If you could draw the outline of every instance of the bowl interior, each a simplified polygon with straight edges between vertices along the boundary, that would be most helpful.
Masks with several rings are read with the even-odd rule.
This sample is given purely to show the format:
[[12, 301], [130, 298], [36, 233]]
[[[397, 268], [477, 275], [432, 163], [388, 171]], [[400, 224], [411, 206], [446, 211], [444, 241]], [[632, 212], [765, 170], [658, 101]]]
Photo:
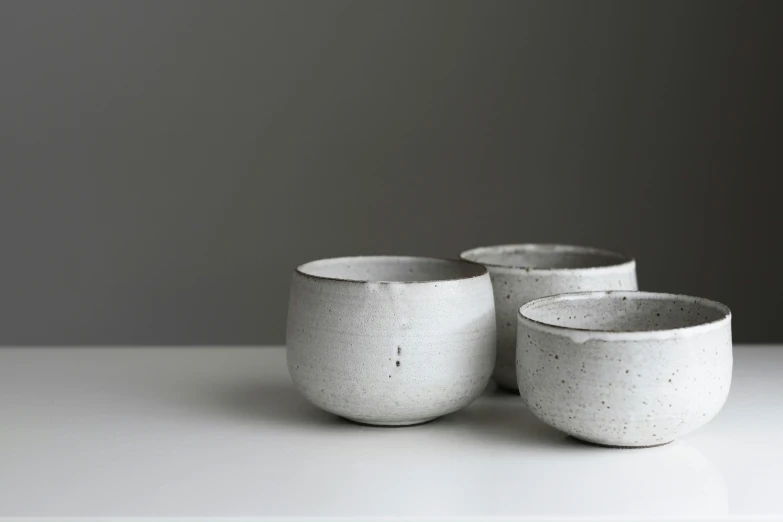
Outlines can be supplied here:
[[700, 298], [679, 295], [642, 292], [598, 292], [582, 294], [565, 294], [533, 301], [521, 307], [520, 315], [536, 322], [563, 328], [596, 331], [624, 332], [667, 330], [692, 327], [715, 322], [723, 319], [730, 314], [727, 308], [719, 303]]
[[467, 251], [462, 254], [461, 258], [491, 266], [498, 266], [514, 268], [543, 269], [579, 269], [612, 266], [632, 261], [630, 257], [620, 253], [587, 247], [563, 245], [523, 244], [521, 245], [504, 245], [478, 248]]
[[389, 256], [372, 256], [368, 257], [352, 257], [325, 259], [311, 262], [299, 266], [297, 271], [304, 275], [319, 278], [358, 282], [425, 282], [464, 279], [480, 276], [486, 273], [486, 268], [480, 265], [464, 261], [432, 258]]

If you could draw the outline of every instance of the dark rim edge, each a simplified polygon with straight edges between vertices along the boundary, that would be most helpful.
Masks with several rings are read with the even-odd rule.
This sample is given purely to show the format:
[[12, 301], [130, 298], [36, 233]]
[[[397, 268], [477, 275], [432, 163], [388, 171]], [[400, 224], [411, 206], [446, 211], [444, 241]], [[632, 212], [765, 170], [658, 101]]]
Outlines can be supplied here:
[[[298, 265], [295, 270], [295, 273], [306, 278], [323, 281], [334, 281], [344, 283], [373, 284], [418, 284], [439, 283], [472, 279], [482, 277], [488, 274], [488, 269], [483, 264], [464, 259], [443, 258], [424, 256], [386, 255], [366, 255], [362, 256], [347, 256], [317, 259]], [[354, 259], [358, 260], [381, 259], [415, 260], [422, 261], [434, 261], [473, 266], [479, 270], [478, 274], [445, 279], [432, 279], [416, 281], [364, 280], [319, 276], [304, 272], [302, 268], [309, 264], [327, 261], [351, 260]]]
[[[614, 336], [638, 336], [642, 337], [646, 334], [658, 334], [679, 332], [716, 326], [733, 318], [730, 308], [725, 304], [709, 299], [690, 295], [661, 292], [636, 291], [626, 290], [612, 290], [610, 291], [595, 291], [566, 293], [547, 296], [532, 300], [520, 306], [517, 312], [517, 316], [528, 322], [563, 332], [593, 333]], [[634, 330], [626, 331], [591, 329], [561, 326], [536, 320], [524, 315], [522, 310], [547, 301], [561, 301], [585, 299], [591, 296], [614, 295], [632, 295], [645, 297], [686, 299], [693, 303], [707, 304], [719, 310], [724, 314], [721, 318], [703, 323], [683, 327], [653, 330]]]
[[[636, 265], [636, 259], [625, 252], [581, 245], [558, 243], [510, 243], [475, 247], [464, 251], [460, 253], [460, 259], [481, 264], [488, 267], [501, 268], [524, 271], [530, 273], [548, 273], [586, 271], [617, 268], [627, 265]], [[593, 266], [573, 268], [559, 268], [533, 267], [481, 262], [465, 258], [464, 256], [476, 251], [507, 248], [531, 248], [554, 247], [587, 254], [592, 253], [606, 256], [608, 258], [615, 258], [619, 262], [609, 265]]]

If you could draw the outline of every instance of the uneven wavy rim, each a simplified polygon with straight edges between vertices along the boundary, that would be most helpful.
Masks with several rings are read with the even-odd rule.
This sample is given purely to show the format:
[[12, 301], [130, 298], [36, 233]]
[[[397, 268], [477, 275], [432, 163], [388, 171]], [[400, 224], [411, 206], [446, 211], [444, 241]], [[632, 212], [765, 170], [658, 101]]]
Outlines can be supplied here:
[[[606, 271], [616, 271], [620, 268], [635, 269], [636, 260], [631, 256], [621, 252], [577, 245], [534, 243], [525, 243], [523, 244], [509, 244], [478, 247], [465, 251], [460, 254], [461, 259], [482, 264], [488, 267], [521, 270], [533, 274], [542, 275], [573, 274], [584, 273], [595, 274]], [[607, 265], [582, 267], [574, 268], [560, 268], [534, 267], [497, 263], [487, 263], [480, 260], [481, 255], [492, 254], [496, 255], [522, 253], [526, 252], [543, 253], [570, 253], [596, 255], [617, 262]]]
[[[521, 306], [518, 311], [518, 316], [521, 321], [537, 329], [571, 337], [580, 342], [590, 339], [609, 340], [642, 340], [661, 339], [703, 333], [720, 328], [731, 322], [732, 315], [730, 309], [724, 304], [704, 298], [680, 294], [637, 291], [594, 291], [562, 294], [535, 299]], [[525, 313], [538, 307], [551, 303], [601, 298], [618, 298], [621, 297], [639, 300], [671, 300], [713, 308], [721, 313], [722, 317], [718, 319], [690, 326], [676, 328], [655, 330], [623, 331], [577, 328], [557, 325], [530, 318]]]
[[[482, 277], [488, 274], [488, 270], [484, 265], [467, 260], [430, 257], [410, 256], [355, 256], [328, 258], [311, 261], [298, 266], [294, 272], [308, 279], [324, 281], [335, 281], [345, 283], [370, 284], [424, 284], [466, 280]], [[411, 281], [397, 280], [370, 280], [321, 276], [306, 272], [308, 268], [318, 264], [335, 263], [349, 264], [357, 262], [387, 261], [410, 262], [433, 262], [465, 267], [467, 272], [465, 276], [440, 279], [432, 279]]]

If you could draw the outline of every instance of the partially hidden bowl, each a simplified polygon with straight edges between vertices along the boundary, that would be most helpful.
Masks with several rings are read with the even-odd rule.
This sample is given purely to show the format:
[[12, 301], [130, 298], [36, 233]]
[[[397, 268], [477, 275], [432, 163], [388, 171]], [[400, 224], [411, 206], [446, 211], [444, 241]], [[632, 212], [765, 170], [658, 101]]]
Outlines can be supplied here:
[[517, 390], [516, 363], [517, 313], [521, 305], [533, 299], [556, 294], [575, 292], [605, 290], [637, 290], [636, 263], [632, 257], [618, 252], [583, 246], [548, 244], [517, 244], [481, 247], [463, 252], [461, 258], [483, 264], [488, 268], [493, 283], [497, 321], [497, 357], [493, 377], [500, 387], [513, 391]]
[[465, 261], [414, 257], [375, 256], [326, 259], [299, 265], [292, 278], [287, 325], [287, 362], [296, 388], [313, 404], [324, 410], [357, 422], [376, 425], [411, 425], [428, 421], [466, 406], [480, 395], [488, 383], [495, 360], [496, 328], [492, 286], [485, 266]]
[[546, 423], [581, 440], [603, 445], [622, 447], [644, 447], [664, 444], [705, 424], [721, 410], [729, 392], [733, 365], [730, 310], [722, 304], [701, 298], [661, 293], [612, 291], [565, 294], [533, 300], [518, 309], [517, 376], [521, 396], [534, 415]]

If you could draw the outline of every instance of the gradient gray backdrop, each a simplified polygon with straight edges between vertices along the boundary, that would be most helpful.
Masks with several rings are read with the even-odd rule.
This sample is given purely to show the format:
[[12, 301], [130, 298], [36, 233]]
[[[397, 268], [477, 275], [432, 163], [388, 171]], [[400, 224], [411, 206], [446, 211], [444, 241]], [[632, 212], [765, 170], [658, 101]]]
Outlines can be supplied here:
[[253, 344], [283, 342], [290, 273], [297, 264], [314, 258], [361, 253], [396, 253], [451, 256], [470, 246], [507, 242], [566, 242], [622, 249], [637, 256], [641, 288], [688, 293], [720, 300], [733, 308], [736, 341], [781, 341], [781, 199], [771, 185], [783, 166], [783, 40], [779, 2], [724, 2], [278, 1], [71, 1], [0, 1], [0, 344]]

